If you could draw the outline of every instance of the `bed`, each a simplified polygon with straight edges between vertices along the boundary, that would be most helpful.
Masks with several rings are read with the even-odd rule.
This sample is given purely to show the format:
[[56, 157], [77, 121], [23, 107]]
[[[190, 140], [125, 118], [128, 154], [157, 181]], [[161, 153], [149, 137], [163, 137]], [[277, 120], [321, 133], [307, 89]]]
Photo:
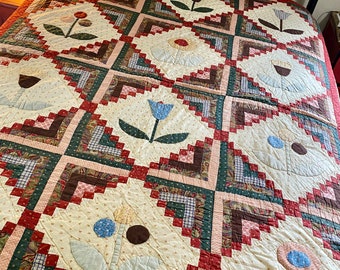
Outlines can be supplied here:
[[292, 1], [248, 0], [167, 0], [65, 1], [26, 0], [0, 28], [0, 253], [1, 269], [84, 269], [88, 270], [167, 269], [207, 270], [234, 269], [340, 269], [340, 150], [339, 131], [340, 115], [338, 90], [320, 30], [306, 9]]

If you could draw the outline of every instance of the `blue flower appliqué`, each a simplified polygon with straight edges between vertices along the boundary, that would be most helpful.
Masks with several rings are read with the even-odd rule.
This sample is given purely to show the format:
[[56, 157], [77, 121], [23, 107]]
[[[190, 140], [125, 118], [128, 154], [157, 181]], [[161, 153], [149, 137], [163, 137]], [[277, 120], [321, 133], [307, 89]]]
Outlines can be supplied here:
[[110, 219], [106, 218], [105, 218], [98, 220], [94, 225], [94, 231], [99, 237], [106, 238], [111, 236], [114, 234], [116, 226], [114, 221]]
[[269, 136], [267, 139], [268, 143], [273, 147], [275, 148], [282, 149], [284, 146], [284, 142], [279, 138], [275, 136]]
[[159, 120], [164, 120], [168, 115], [172, 109], [174, 105], [172, 104], [165, 104], [161, 102], [157, 102], [150, 100], [148, 100], [149, 104], [151, 108], [152, 113], [155, 118]]
[[300, 251], [292, 250], [294, 251], [290, 251], [287, 255], [287, 260], [293, 265], [298, 268], [305, 268], [310, 266], [311, 265], [311, 261], [309, 257], [304, 253]]

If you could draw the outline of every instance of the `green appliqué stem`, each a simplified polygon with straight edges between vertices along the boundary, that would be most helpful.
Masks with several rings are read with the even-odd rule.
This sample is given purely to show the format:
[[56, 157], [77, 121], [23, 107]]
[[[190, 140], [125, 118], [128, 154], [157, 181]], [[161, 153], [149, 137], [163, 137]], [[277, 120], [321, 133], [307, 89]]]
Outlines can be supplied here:
[[270, 28], [281, 32], [285, 32], [294, 35], [299, 35], [303, 34], [304, 31], [296, 29], [284, 29], [283, 26], [283, 21], [284, 20], [280, 19], [280, 23], [279, 27], [265, 20], [261, 19], [259, 19], [259, 22], [263, 25]]
[[157, 127], [159, 123], [159, 119], [156, 119], [153, 129], [151, 137], [149, 141], [151, 144], [153, 142], [157, 128]]
[[146, 133], [139, 129], [127, 123], [121, 119], [119, 119], [119, 125], [122, 130], [127, 134], [131, 136], [139, 139], [143, 139], [147, 140], [151, 143], [155, 141], [166, 144], [173, 144], [178, 143], [183, 141], [188, 137], [189, 133], [178, 133], [168, 134], [154, 139], [158, 125], [160, 120], [156, 119], [154, 126], [152, 131], [151, 138], [148, 137]]
[[191, 11], [195, 10], [194, 9], [194, 7], [196, 2], [194, 1], [192, 1]]
[[45, 30], [52, 34], [60, 36], [64, 36], [66, 38], [71, 38], [79, 40], [91, 40], [97, 38], [97, 36], [92, 34], [86, 33], [79, 33], [71, 34], [72, 31], [75, 25], [78, 21], [79, 20], [77, 17], [75, 21], [74, 21], [66, 34], [64, 34], [63, 30], [59, 27], [53, 25], [47, 24], [43, 24]]
[[79, 20], [78, 17], [72, 24], [65, 36], [65, 38], [69, 37], [70, 34], [75, 25]]
[[109, 270], [115, 270], [119, 268], [117, 267], [120, 254], [121, 249], [121, 245], [123, 234], [125, 230], [126, 226], [125, 224], [119, 224], [119, 229], [118, 231], [116, 240], [114, 250], [111, 261], [110, 265]]
[[205, 7], [201, 7], [195, 8], [196, 1], [192, 1], [191, 9], [185, 4], [179, 1], [172, 0], [171, 3], [178, 8], [182, 9], [183, 10], [187, 10], [197, 12], [203, 13], [207, 13], [213, 11], [213, 9], [211, 8]]

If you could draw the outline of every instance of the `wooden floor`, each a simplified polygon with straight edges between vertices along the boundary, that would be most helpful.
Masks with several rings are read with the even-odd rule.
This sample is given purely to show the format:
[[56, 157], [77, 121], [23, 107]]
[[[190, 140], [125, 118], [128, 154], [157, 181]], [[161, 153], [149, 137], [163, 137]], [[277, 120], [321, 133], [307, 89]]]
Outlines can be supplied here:
[[1, 3], [0, 4], [0, 25], [2, 25], [7, 19], [16, 9], [17, 7], [12, 5]]

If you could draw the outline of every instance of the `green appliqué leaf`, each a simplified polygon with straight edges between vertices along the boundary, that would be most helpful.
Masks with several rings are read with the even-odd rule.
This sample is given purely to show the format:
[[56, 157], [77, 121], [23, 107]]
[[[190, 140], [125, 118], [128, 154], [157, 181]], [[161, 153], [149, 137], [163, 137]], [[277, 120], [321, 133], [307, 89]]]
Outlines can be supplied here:
[[132, 126], [124, 121], [120, 119], [119, 120], [119, 125], [122, 130], [129, 135], [136, 138], [144, 139], [149, 140], [149, 138], [144, 132], [137, 128], [133, 126]]
[[197, 7], [199, 8], [194, 8], [193, 11], [204, 13], [207, 13], [213, 11], [213, 9], [212, 8], [202, 7]]
[[190, 8], [188, 6], [181, 2], [177, 1], [171, 1], [172, 4], [177, 7], [184, 10], [190, 10]]
[[176, 133], [174, 134], [170, 134], [159, 137], [153, 141], [156, 141], [162, 143], [169, 144], [173, 144], [178, 143], [183, 141], [188, 137], [189, 133]]
[[303, 34], [304, 31], [295, 29], [286, 29], [282, 31], [284, 32], [295, 35], [299, 35]]
[[278, 30], [280, 30], [278, 27], [271, 23], [262, 19], [259, 19], [259, 22], [265, 26], [266, 26], [273, 29]]
[[71, 241], [70, 244], [72, 254], [79, 266], [84, 270], [94, 270], [92, 269], [101, 270], [107, 270], [106, 262], [105, 261], [103, 257], [99, 252], [98, 250], [91, 246], [86, 244], [79, 241]]
[[74, 39], [81, 40], [89, 40], [97, 38], [97, 36], [92, 34], [84, 33], [76, 33], [69, 36], [69, 37]]
[[62, 29], [59, 27], [53, 25], [47, 24], [43, 24], [44, 28], [49, 32], [55, 35], [64, 36], [65, 36], [65, 35]]

